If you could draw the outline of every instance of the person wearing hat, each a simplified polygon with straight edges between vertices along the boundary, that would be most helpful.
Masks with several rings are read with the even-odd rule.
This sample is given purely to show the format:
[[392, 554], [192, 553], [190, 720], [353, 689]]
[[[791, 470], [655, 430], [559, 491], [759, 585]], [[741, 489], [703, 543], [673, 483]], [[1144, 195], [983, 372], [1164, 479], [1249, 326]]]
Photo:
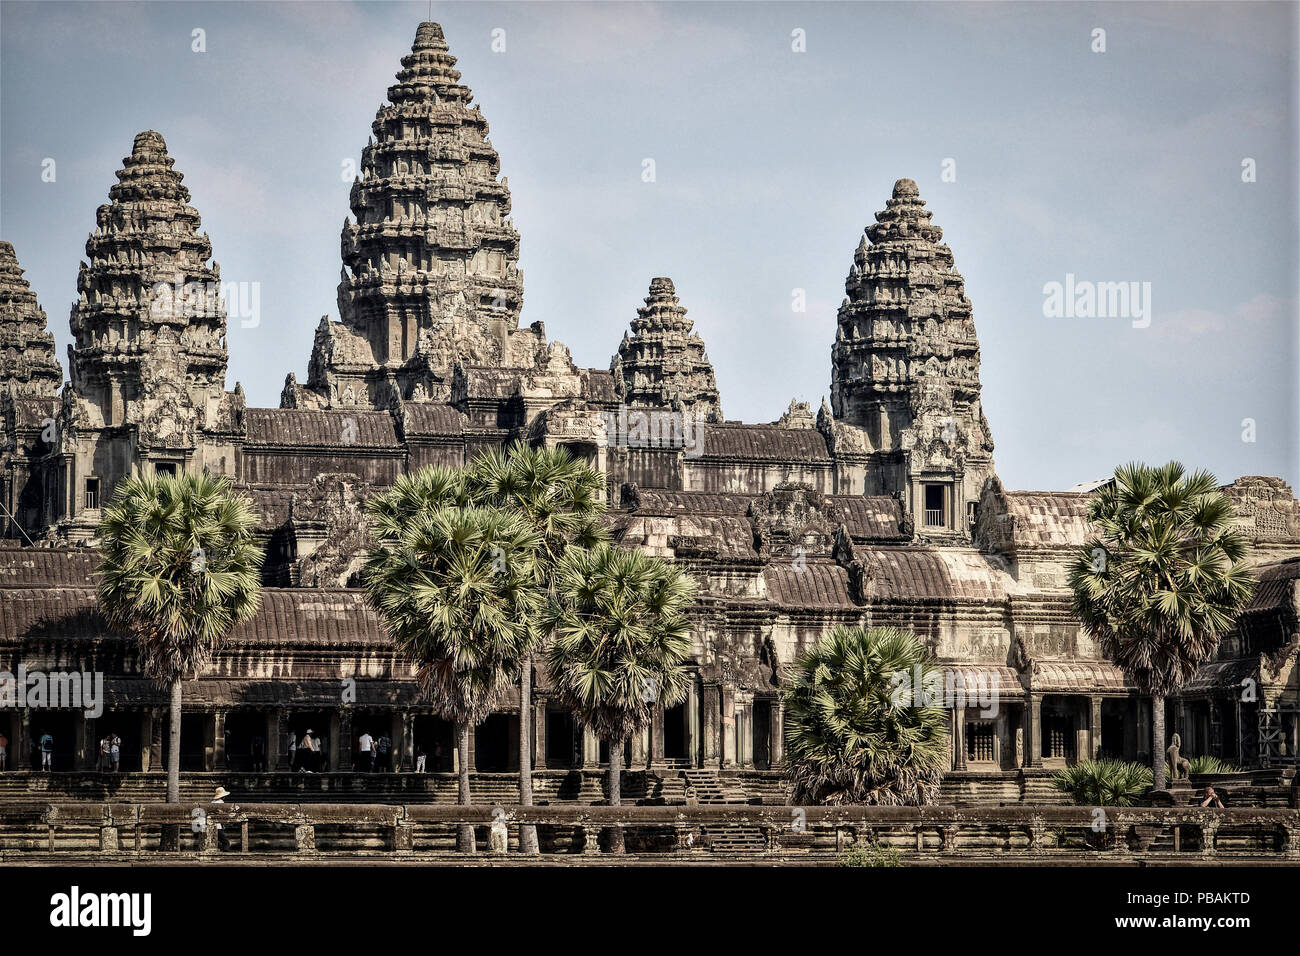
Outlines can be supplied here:
[[[224, 805], [224, 798], [232, 794], [222, 786], [218, 786], [215, 792], [211, 804]], [[223, 828], [222, 824], [215, 822], [211, 824], [217, 831], [218, 847], [224, 849], [225, 847], [225, 837], [222, 832]]]

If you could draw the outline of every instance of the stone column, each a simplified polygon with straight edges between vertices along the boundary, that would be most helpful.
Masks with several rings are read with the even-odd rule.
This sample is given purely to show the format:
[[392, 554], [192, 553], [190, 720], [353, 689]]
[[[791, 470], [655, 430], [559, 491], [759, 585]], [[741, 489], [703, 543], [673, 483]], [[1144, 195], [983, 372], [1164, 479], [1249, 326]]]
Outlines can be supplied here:
[[703, 765], [700, 749], [700, 696], [698, 686], [699, 680], [697, 675], [692, 675], [690, 680], [686, 705], [686, 754], [691, 767], [699, 767]]
[[722, 748], [720, 765], [723, 769], [736, 766], [737, 748], [736, 705], [733, 688], [723, 686], [720, 693], [721, 708]]
[[1093, 760], [1097, 758], [1103, 743], [1101, 730], [1102, 698], [1094, 694], [1090, 699], [1090, 734], [1088, 758]]
[[779, 769], [784, 763], [784, 735], [783, 731], [784, 711], [783, 699], [779, 696], [771, 700], [771, 709], [769, 721], [769, 759], [770, 769]]
[[534, 710], [533, 727], [533, 769], [547, 769], [547, 707], [545, 699], [538, 699], [533, 706]]
[[224, 771], [227, 767], [227, 759], [225, 743], [227, 711], [223, 709], [216, 709], [211, 716], [212, 736], [212, 743], [210, 757], [207, 761], [209, 771]]
[[328, 735], [328, 746], [324, 756], [329, 771], [334, 772], [342, 769], [340, 761], [343, 752], [340, 747], [340, 736], [342, 721], [340, 710], [329, 713], [326, 731]]
[[647, 740], [648, 733], [647, 729], [643, 729], [629, 737], [631, 744], [627, 765], [623, 769], [641, 769], [646, 765], [648, 753]]
[[166, 771], [166, 760], [164, 752], [164, 740], [169, 724], [169, 712], [161, 708], [154, 708], [152, 712], [152, 729], [150, 745], [151, 751], [151, 771], [161, 773]]
[[353, 711], [351, 707], [345, 707], [338, 713], [337, 747], [337, 763], [332, 750], [331, 759], [331, 768], [342, 771], [349, 771], [354, 769], [353, 750]]
[[1026, 741], [1028, 752], [1025, 766], [1034, 767], [1043, 767], [1042, 750], [1042, 695], [1031, 695], [1028, 715]]
[[394, 732], [393, 736], [394, 744], [394, 771], [414, 771], [414, 719], [411, 711], [404, 711], [394, 715]]
[[75, 754], [74, 769], [81, 770], [92, 770], [96, 768], [98, 760], [98, 738], [96, 734], [96, 721], [81, 712], [78, 719], [74, 720], [74, 738]]
[[584, 725], [581, 730], [582, 736], [582, 765], [584, 769], [595, 769], [600, 765], [599, 754], [599, 740], [590, 728]]
[[152, 711], [147, 708], [142, 708], [139, 713], [140, 766], [138, 769], [142, 772], [150, 772], [153, 768], [151, 764], [154, 719]]
[[967, 757], [965, 737], [965, 728], [966, 708], [962, 706], [954, 706], [950, 713], [950, 738], [952, 746], [952, 766], [955, 771], [963, 771], [967, 769]]
[[31, 749], [33, 738], [31, 710], [27, 708], [23, 708], [20, 713], [19, 727], [17, 737], [17, 747], [10, 756], [9, 765], [11, 769], [31, 770]]
[[701, 763], [702, 767], [720, 768], [722, 755], [721, 704], [721, 697], [719, 685], [712, 683], [706, 683], [703, 688], [702, 711], [702, 756]]
[[265, 712], [265, 765], [268, 772], [283, 769], [283, 757], [281, 752], [285, 742], [284, 736], [281, 732], [281, 710], [277, 708]]
[[274, 710], [274, 732], [269, 739], [268, 746], [269, 754], [268, 765], [278, 770], [290, 770], [287, 748], [288, 735], [290, 726], [288, 714], [285, 708], [281, 707]]
[[650, 762], [653, 767], [661, 767], [665, 759], [665, 709], [662, 703], [657, 703], [653, 706], [650, 730]]

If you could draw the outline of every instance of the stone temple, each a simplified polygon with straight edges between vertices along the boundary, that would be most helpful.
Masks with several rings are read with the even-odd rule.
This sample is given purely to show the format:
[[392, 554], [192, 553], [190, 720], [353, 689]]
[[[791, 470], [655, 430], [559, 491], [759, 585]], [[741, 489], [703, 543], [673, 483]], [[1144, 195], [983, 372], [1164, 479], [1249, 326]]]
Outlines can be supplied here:
[[[456, 465], [514, 440], [568, 447], [604, 473], [616, 539], [685, 565], [699, 581], [689, 701], [657, 714], [650, 732], [629, 742], [628, 769], [645, 773], [646, 793], [670, 794], [683, 775], [724, 791], [769, 797], [780, 792], [782, 691], [793, 658], [836, 622], [903, 625], [924, 637], [949, 673], [998, 695], [998, 708], [953, 708], [951, 792], [1010, 802], [1043, 793], [1045, 771], [1093, 755], [1147, 758], [1151, 710], [1072, 617], [1064, 564], [1086, 538], [1088, 490], [1009, 491], [996, 476], [993, 436], [981, 403], [979, 339], [961, 274], [914, 181], [900, 178], [851, 255], [831, 355], [830, 397], [816, 410], [795, 401], [777, 423], [728, 422], [705, 344], [709, 316], [690, 317], [670, 278], [646, 276], [646, 291], [628, 289], [627, 328], [607, 369], [580, 369], [539, 320], [520, 327], [525, 298], [508, 183], [439, 25], [423, 22], [373, 123], [342, 229], [337, 319], [321, 318], [303, 382], [288, 374], [279, 408], [249, 408], [239, 383], [229, 390], [220, 269], [191, 198], [159, 132], [138, 134], [96, 219], [77, 278], [66, 384], [42, 310], [8, 241], [0, 250], [0, 670], [103, 670], [108, 704], [97, 721], [77, 711], [0, 710], [16, 768], [43, 729], [55, 736], [57, 770], [91, 768], [97, 739], [110, 728], [123, 737], [123, 770], [160, 769], [166, 694], [142, 676], [130, 639], [110, 630], [96, 612], [94, 529], [116, 482], [132, 472], [202, 470], [228, 475], [257, 503], [267, 555], [262, 608], [185, 694], [183, 770], [249, 771], [252, 738], [270, 741], [271, 768], [285, 767], [287, 735], [313, 728], [324, 740], [330, 770], [350, 770], [361, 732], [393, 737], [398, 768], [411, 770], [416, 742], [452, 767], [451, 727], [436, 718], [366, 604], [356, 576], [367, 537], [359, 505], [401, 473], [434, 463]], [[1220, 651], [1168, 710], [1186, 753], [1220, 755], [1245, 767], [1294, 767], [1300, 736], [1300, 503], [1280, 478], [1241, 477], [1229, 486], [1263, 583]], [[603, 747], [551, 699], [549, 679], [539, 664], [531, 700], [512, 699], [473, 731], [473, 770], [485, 774], [518, 769], [514, 732], [521, 707], [533, 708], [539, 795], [564, 800], [559, 780], [585, 779], [571, 799], [596, 791]], [[430, 775], [403, 799], [450, 799], [455, 784]], [[341, 699], [343, 679], [356, 678], [356, 700]]]

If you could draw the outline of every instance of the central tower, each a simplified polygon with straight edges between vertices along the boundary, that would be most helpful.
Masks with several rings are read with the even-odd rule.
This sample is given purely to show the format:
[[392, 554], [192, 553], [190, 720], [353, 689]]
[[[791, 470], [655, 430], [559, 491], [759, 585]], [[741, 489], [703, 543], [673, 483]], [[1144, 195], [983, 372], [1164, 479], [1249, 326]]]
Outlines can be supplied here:
[[965, 535], [985, 480], [993, 474], [993, 441], [980, 402], [979, 349], [971, 307], [952, 255], [912, 179], [899, 179], [890, 198], [860, 241], [846, 283], [846, 297], [839, 310], [836, 337], [832, 352], [832, 407], [834, 418], [864, 430], [871, 453], [866, 486], [868, 493], [899, 493], [915, 517], [918, 533]]

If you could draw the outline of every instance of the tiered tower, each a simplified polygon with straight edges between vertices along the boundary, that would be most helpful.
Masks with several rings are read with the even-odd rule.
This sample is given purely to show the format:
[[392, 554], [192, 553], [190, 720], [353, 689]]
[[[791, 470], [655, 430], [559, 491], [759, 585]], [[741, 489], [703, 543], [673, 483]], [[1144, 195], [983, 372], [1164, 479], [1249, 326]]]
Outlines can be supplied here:
[[213, 424], [222, 401], [227, 363], [226, 322], [218, 263], [207, 264], [212, 255], [208, 235], [199, 233], [200, 217], [159, 133], [150, 131], [139, 133], [110, 193], [111, 202], [97, 209], [97, 228], [85, 244], [90, 263], [81, 263], [77, 285], [79, 296], [69, 318], [75, 344], [69, 348], [72, 385], [77, 396], [97, 409], [105, 427], [138, 426], [140, 443], [176, 444], [180, 432]]
[[[477, 365], [511, 364], [510, 333], [517, 329], [523, 293], [522, 274], [518, 269], [519, 237], [509, 219], [511, 203], [507, 180], [498, 180], [500, 161], [488, 138], [488, 125], [461, 79], [439, 24], [424, 21], [372, 125], [374, 135], [362, 153], [360, 174], [349, 197], [354, 219], [345, 220], [341, 239], [344, 267], [337, 292], [341, 324], [323, 323], [317, 335], [307, 386], [326, 405], [384, 405], [392, 402], [391, 389], [407, 400], [414, 394], [447, 401], [456, 360], [461, 354]], [[304, 397], [286, 388], [285, 404], [303, 404]]]
[[630, 406], [679, 410], [692, 413], [701, 421], [718, 424], [723, 418], [714, 371], [700, 336], [693, 332], [693, 322], [686, 317], [687, 310], [680, 305], [671, 278], [659, 277], [651, 280], [649, 292], [631, 325], [632, 334], [625, 334], [611, 365], [616, 390], [622, 402]]
[[56, 358], [54, 338], [47, 328], [47, 318], [28, 282], [24, 279], [12, 243], [0, 240], [0, 391], [23, 396], [54, 397], [63, 382], [63, 371]]
[[868, 493], [902, 493], [915, 517], [919, 532], [965, 534], [985, 479], [993, 474], [993, 441], [980, 403], [979, 348], [969, 300], [949, 247], [941, 242], [943, 230], [934, 225], [913, 179], [898, 180], [893, 195], [859, 244], [846, 284], [847, 297], [839, 309], [837, 334], [832, 353], [832, 406], [835, 417], [864, 430], [873, 452], [873, 475], [868, 478]]

